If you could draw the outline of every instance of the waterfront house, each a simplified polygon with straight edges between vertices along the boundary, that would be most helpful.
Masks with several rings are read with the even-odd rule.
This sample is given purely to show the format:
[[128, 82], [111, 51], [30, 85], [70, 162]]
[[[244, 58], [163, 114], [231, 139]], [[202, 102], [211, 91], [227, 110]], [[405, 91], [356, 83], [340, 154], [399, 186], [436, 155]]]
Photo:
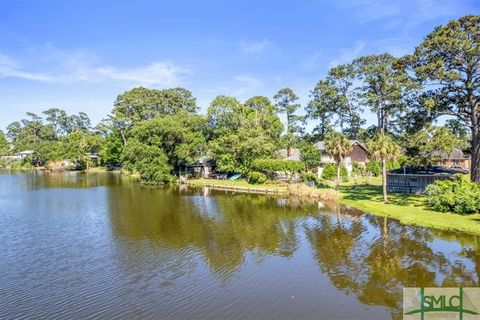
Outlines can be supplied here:
[[294, 148], [290, 148], [290, 150], [286, 149], [281, 149], [277, 151], [277, 156], [282, 159], [287, 160], [301, 161], [301, 154], [300, 149]]
[[387, 172], [387, 191], [394, 193], [420, 194], [425, 193], [427, 186], [438, 180], [450, 179], [459, 172], [441, 167], [415, 168], [404, 167], [399, 169], [391, 170]]
[[26, 151], [22, 151], [13, 155], [4, 155], [0, 157], [3, 159], [7, 159], [15, 161], [20, 160], [27, 157], [32, 156], [33, 156], [34, 152], [33, 150], [24, 150]]
[[[368, 151], [366, 147], [361, 143], [357, 140], [350, 140], [351, 146], [352, 144], [352, 149], [348, 155], [343, 162], [347, 170], [349, 175], [350, 175], [353, 169], [353, 162], [358, 163], [364, 166], [368, 161]], [[321, 177], [323, 170], [324, 165], [329, 163], [334, 164], [335, 162], [333, 158], [327, 153], [324, 142], [319, 140], [315, 145], [321, 153], [321, 164], [318, 170], [318, 177]]]
[[[353, 162], [358, 163], [364, 166], [368, 161], [368, 151], [366, 147], [361, 143], [357, 140], [350, 140], [351, 146], [352, 144], [352, 149], [348, 155], [344, 160], [343, 163], [347, 169], [349, 176], [353, 169]], [[335, 164], [334, 160], [326, 151], [325, 145], [323, 141], [320, 141], [315, 144], [316, 148], [320, 151], [321, 157], [321, 163], [317, 170], [318, 176], [320, 178], [323, 172], [323, 167], [327, 164]], [[282, 159], [288, 160], [301, 161], [301, 154], [300, 149], [292, 148], [289, 150], [285, 149], [281, 149], [277, 151], [277, 156]]]
[[34, 151], [32, 150], [24, 150], [26, 151], [22, 151], [18, 153], [18, 156], [21, 158], [25, 158], [33, 155], [34, 153]]
[[435, 159], [435, 164], [440, 165], [444, 167], [449, 168], [453, 166], [456, 167], [460, 167], [464, 168], [469, 171], [471, 164], [471, 160], [469, 156], [464, 154], [461, 149], [455, 148], [451, 154], [447, 154], [446, 152], [438, 150], [432, 152], [431, 156]]
[[190, 164], [185, 167], [186, 172], [196, 178], [212, 178], [215, 176], [216, 168], [216, 163], [214, 159], [207, 158], [205, 157], [201, 157], [203, 158], [198, 158], [194, 163]]

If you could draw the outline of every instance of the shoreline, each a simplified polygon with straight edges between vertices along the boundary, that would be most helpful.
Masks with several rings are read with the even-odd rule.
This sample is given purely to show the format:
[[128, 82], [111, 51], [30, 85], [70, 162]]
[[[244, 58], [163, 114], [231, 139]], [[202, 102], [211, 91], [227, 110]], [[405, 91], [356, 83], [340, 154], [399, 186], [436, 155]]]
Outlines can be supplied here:
[[[365, 184], [363, 185], [341, 185], [339, 192], [337, 202], [342, 205], [360, 210], [373, 215], [390, 218], [398, 221], [402, 224], [407, 225], [430, 228], [446, 231], [461, 232], [480, 236], [480, 213], [467, 215], [463, 215], [434, 211], [427, 208], [425, 202], [425, 197], [417, 195], [393, 194], [389, 195], [389, 203], [385, 203], [381, 200], [382, 194], [377, 190], [379, 186]], [[217, 180], [203, 179], [195, 179], [187, 181], [187, 185], [199, 187], [207, 187], [219, 190], [235, 191], [247, 193], [260, 193], [276, 195], [281, 195], [301, 197], [301, 194], [289, 194], [287, 186], [271, 185], [260, 187], [253, 185], [250, 187], [244, 185], [248, 183], [244, 181], [237, 181], [237, 186], [233, 185], [236, 181], [223, 180], [219, 184]], [[315, 190], [321, 195], [331, 191], [334, 189], [327, 189], [309, 188]], [[311, 200], [323, 201], [327, 200], [320, 197]], [[260, 188], [263, 192], [254, 192]]]
[[[480, 213], [465, 215], [433, 211], [426, 206], [426, 197], [419, 195], [389, 194], [389, 203], [383, 203], [382, 198], [381, 187], [375, 180], [358, 184], [341, 184], [339, 191], [329, 188], [313, 188], [300, 183], [296, 184], [274, 184], [252, 185], [244, 180], [235, 180], [191, 179], [186, 181], [186, 185], [196, 187], [207, 187], [218, 190], [256, 194], [277, 195], [282, 195], [307, 201], [334, 202], [363, 211], [369, 214], [394, 219], [405, 225], [423, 227], [446, 231], [461, 232], [480, 236]], [[110, 171], [102, 167], [96, 167], [86, 170], [73, 172], [94, 173], [118, 173], [125, 174], [118, 171]], [[13, 169], [2, 169], [9, 171], [33, 171], [40, 170], [48, 172], [69, 172], [68, 170], [52, 171], [41, 168], [17, 168]], [[135, 176], [128, 173], [126, 176]]]

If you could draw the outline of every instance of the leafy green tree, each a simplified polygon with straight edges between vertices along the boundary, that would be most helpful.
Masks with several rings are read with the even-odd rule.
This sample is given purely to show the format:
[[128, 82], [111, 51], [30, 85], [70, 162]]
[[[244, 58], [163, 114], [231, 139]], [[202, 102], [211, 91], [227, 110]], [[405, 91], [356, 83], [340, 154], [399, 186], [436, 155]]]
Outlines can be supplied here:
[[199, 156], [205, 153], [205, 139], [203, 135], [205, 121], [203, 117], [184, 112], [180, 113], [168, 115], [141, 122], [132, 128], [130, 135], [137, 141], [147, 146], [152, 146], [160, 149], [167, 158], [167, 163], [172, 169], [172, 174], [178, 174], [183, 166], [192, 162]]
[[9, 153], [9, 144], [3, 131], [1, 129], [0, 132], [0, 155], [5, 155]]
[[226, 134], [232, 133], [242, 126], [245, 121], [246, 115], [246, 109], [236, 98], [227, 96], [217, 96], [210, 104], [207, 114], [207, 121], [209, 129], [209, 139], [214, 139]]
[[121, 136], [124, 144], [127, 142], [128, 130], [140, 121], [149, 120], [159, 116], [163, 116], [171, 114], [175, 114], [181, 112], [196, 113], [197, 109], [196, 102], [190, 91], [182, 88], [167, 89], [161, 90], [138, 87], [124, 93], [118, 96], [114, 104], [114, 108], [110, 119], [113, 125], [118, 131]]
[[56, 108], [51, 108], [42, 112], [46, 117], [45, 119], [47, 123], [51, 124], [55, 132], [57, 137], [60, 137], [66, 135], [71, 132], [71, 119], [67, 113], [63, 110]]
[[286, 114], [286, 135], [284, 139], [289, 155], [291, 149], [297, 141], [296, 133], [300, 132], [300, 127], [297, 123], [303, 118], [295, 114], [301, 105], [295, 102], [300, 98], [289, 88], [283, 88], [274, 95], [274, 99], [278, 108], [279, 112]]
[[18, 141], [22, 130], [22, 126], [20, 122], [18, 121], [16, 121], [9, 124], [6, 129], [6, 135], [8, 139], [12, 142]]
[[277, 92], [274, 96], [275, 101], [278, 108], [281, 113], [285, 113], [287, 120], [287, 124], [286, 128], [288, 133], [294, 133], [298, 132], [299, 128], [297, 124], [299, 117], [295, 113], [300, 107], [299, 103], [294, 103], [299, 99], [292, 89], [288, 88], [283, 88]]
[[445, 127], [429, 126], [413, 134], [409, 135], [405, 138], [406, 142], [406, 153], [408, 157], [408, 164], [412, 166], [428, 166], [433, 165], [436, 159], [434, 158], [433, 153], [437, 151], [445, 152], [449, 157], [451, 155], [455, 148], [461, 148], [462, 142], [458, 140], [451, 130]]
[[123, 144], [120, 137], [115, 134], [111, 134], [106, 137], [105, 142], [102, 147], [100, 153], [101, 159], [104, 164], [115, 164], [120, 163], [122, 158]]
[[468, 15], [438, 27], [431, 33], [427, 35], [417, 48], [412, 56], [407, 57], [417, 77], [427, 84], [433, 84], [432, 89], [428, 91], [430, 97], [423, 107], [438, 115], [448, 115], [453, 116], [471, 130], [471, 149], [472, 153], [471, 178], [473, 182], [480, 182], [480, 85], [480, 15]]
[[81, 112], [77, 115], [71, 115], [69, 118], [69, 132], [72, 132], [76, 130], [80, 130], [85, 132], [89, 132], [91, 129], [91, 121], [87, 114], [83, 112]]
[[378, 130], [377, 126], [373, 125], [372, 125], [367, 128], [361, 128], [359, 131], [358, 136], [358, 140], [362, 142], [363, 143], [365, 143], [370, 140], [374, 138], [378, 131]]
[[330, 69], [326, 79], [318, 82], [311, 94], [312, 99], [307, 107], [307, 114], [309, 118], [318, 119], [319, 123], [314, 130], [318, 133], [320, 140], [323, 140], [324, 136], [331, 128], [331, 118], [336, 115], [336, 123], [333, 125], [338, 125], [343, 133], [351, 138], [356, 139], [359, 131], [365, 120], [360, 117], [361, 108], [354, 101], [353, 82], [355, 78], [355, 73], [352, 65], [341, 65]]
[[89, 156], [86, 154], [93, 153], [99, 153], [104, 143], [104, 140], [102, 136], [87, 133], [81, 130], [75, 130], [66, 136], [63, 141], [63, 146], [62, 155], [63, 159], [67, 159], [78, 163], [87, 168], [91, 165]]
[[238, 129], [238, 130], [219, 137], [209, 142], [210, 150], [217, 163], [218, 169], [224, 172], [238, 172], [243, 174], [247, 174], [251, 170], [253, 163], [256, 159], [273, 157], [274, 153], [276, 149], [274, 144], [261, 128], [252, 128], [246, 126]]
[[447, 119], [445, 122], [445, 127], [446, 127], [451, 130], [458, 140], [463, 142], [464, 143], [469, 142], [470, 137], [469, 136], [468, 127], [466, 127], [464, 123], [463, 123], [457, 119]]
[[315, 145], [310, 144], [306, 144], [300, 148], [300, 156], [301, 160], [305, 165], [305, 167], [307, 171], [311, 171], [318, 167], [320, 165], [321, 161], [321, 154], [319, 150], [317, 149]]
[[402, 66], [398, 59], [387, 53], [377, 55], [365, 56], [353, 61], [353, 69], [361, 83], [358, 89], [358, 95], [359, 103], [368, 108], [377, 115], [377, 130], [380, 132], [392, 131], [394, 122], [405, 109], [407, 100], [409, 95], [413, 90], [418, 88], [418, 84], [412, 79]]
[[247, 115], [250, 119], [249, 123], [254, 123], [255, 126], [260, 126], [271, 139], [276, 142], [278, 141], [284, 128], [283, 124], [277, 114], [278, 109], [267, 97], [259, 96], [255, 96], [245, 101], [244, 106], [247, 110]]
[[324, 140], [326, 133], [332, 130], [333, 126], [332, 120], [334, 112], [334, 109], [329, 98], [335, 94], [335, 89], [325, 80], [321, 80], [316, 85], [314, 89], [310, 94], [310, 100], [306, 108], [307, 114], [307, 118], [318, 121], [318, 123], [313, 130], [313, 141]]
[[387, 203], [388, 202], [387, 189], [387, 160], [393, 160], [399, 156], [400, 152], [400, 147], [394, 140], [391, 136], [383, 132], [379, 132], [374, 138], [367, 143], [367, 147], [375, 160], [380, 160], [382, 163], [382, 185], [384, 202]]
[[35, 157], [40, 160], [47, 162], [56, 161], [60, 160], [65, 159], [65, 150], [67, 145], [61, 141], [57, 140], [46, 140], [48, 141], [43, 141], [38, 144], [35, 149]]
[[126, 143], [123, 158], [124, 169], [133, 172], [138, 172], [143, 182], [154, 184], [166, 183], [171, 182], [174, 178], [171, 174], [172, 168], [168, 163], [168, 157], [160, 147], [155, 145], [150, 145], [140, 142], [136, 138], [132, 138]]
[[337, 170], [337, 174], [336, 189], [338, 189], [341, 177], [341, 166], [344, 160], [352, 149], [352, 146], [348, 138], [342, 134], [334, 131], [330, 131], [330, 132], [326, 134], [324, 141], [326, 152], [332, 157], [336, 164]]
[[283, 128], [280, 120], [275, 112], [275, 107], [270, 102], [268, 98], [262, 97], [254, 97], [246, 101], [243, 105], [236, 98], [225, 96], [218, 96], [212, 102], [209, 107], [207, 116], [209, 148], [212, 156], [216, 159], [219, 170], [226, 172], [238, 172], [246, 174], [251, 170], [252, 164], [255, 159], [272, 157], [277, 146], [279, 137]]
[[51, 125], [44, 125], [40, 116], [30, 113], [26, 114], [32, 119], [23, 119], [19, 122], [13, 122], [7, 126], [7, 135], [10, 141], [14, 146], [15, 151], [20, 151], [28, 149], [36, 150], [39, 144], [44, 141], [52, 141], [56, 139], [55, 133]]

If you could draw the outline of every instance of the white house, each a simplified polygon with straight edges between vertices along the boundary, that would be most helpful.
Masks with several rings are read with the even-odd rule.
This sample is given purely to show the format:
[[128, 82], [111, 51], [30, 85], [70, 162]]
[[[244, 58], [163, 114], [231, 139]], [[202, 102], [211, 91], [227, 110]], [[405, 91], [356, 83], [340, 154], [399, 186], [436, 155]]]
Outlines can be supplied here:
[[24, 150], [26, 151], [22, 151], [18, 153], [18, 156], [20, 156], [20, 158], [24, 158], [30, 156], [34, 154], [34, 151], [32, 150]]

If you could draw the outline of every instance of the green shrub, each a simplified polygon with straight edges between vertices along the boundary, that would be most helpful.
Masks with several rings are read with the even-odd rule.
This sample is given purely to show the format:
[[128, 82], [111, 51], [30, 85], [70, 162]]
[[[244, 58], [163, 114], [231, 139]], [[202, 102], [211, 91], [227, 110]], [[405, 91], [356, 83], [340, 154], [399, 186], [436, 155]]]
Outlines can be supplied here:
[[[366, 173], [370, 174], [376, 177], [380, 175], [381, 175], [382, 167], [381, 161], [373, 160], [369, 160], [371, 161], [367, 162], [365, 167]], [[387, 163], [387, 171], [397, 169], [402, 167], [404, 163], [404, 158], [399, 158], [399, 160], [388, 160]]]
[[341, 178], [342, 180], [347, 181], [349, 180], [348, 171], [345, 165], [342, 164], [340, 168], [340, 172]]
[[366, 163], [366, 168], [365, 168], [367, 173], [372, 175], [376, 177], [380, 175], [381, 173], [381, 165], [380, 161], [370, 161]]
[[299, 173], [305, 170], [305, 164], [299, 161], [279, 159], [258, 159], [254, 161], [252, 166], [255, 171], [261, 172], [268, 175], [278, 172]]
[[401, 164], [405, 162], [403, 159], [404, 158], [399, 158], [395, 160], [387, 160], [387, 170], [393, 170], [401, 168], [402, 166]]
[[426, 188], [428, 200], [428, 204], [432, 209], [443, 212], [453, 212], [459, 214], [470, 214], [480, 212], [480, 187], [477, 183], [472, 182], [466, 177], [457, 176], [452, 180], [437, 181]]
[[[332, 164], [326, 164], [324, 167], [322, 174], [322, 179], [328, 180], [332, 180], [336, 179], [337, 175], [337, 170], [336, 165]], [[345, 166], [345, 165], [342, 164], [340, 168], [340, 175], [343, 180], [348, 180], [348, 171]]]
[[253, 171], [249, 173], [247, 179], [248, 179], [248, 183], [253, 184], [262, 184], [266, 182], [267, 180], [267, 178], [263, 173], [255, 171]]
[[335, 179], [337, 174], [335, 166], [332, 164], [328, 164], [324, 165], [322, 173], [322, 179], [328, 180], [332, 180]]
[[316, 182], [317, 180], [317, 174], [312, 172], [304, 171], [306, 172], [302, 172], [301, 177], [302, 181], [305, 182]]
[[352, 174], [355, 176], [364, 176], [366, 172], [366, 166], [363, 164], [355, 162], [353, 162], [352, 167]]

